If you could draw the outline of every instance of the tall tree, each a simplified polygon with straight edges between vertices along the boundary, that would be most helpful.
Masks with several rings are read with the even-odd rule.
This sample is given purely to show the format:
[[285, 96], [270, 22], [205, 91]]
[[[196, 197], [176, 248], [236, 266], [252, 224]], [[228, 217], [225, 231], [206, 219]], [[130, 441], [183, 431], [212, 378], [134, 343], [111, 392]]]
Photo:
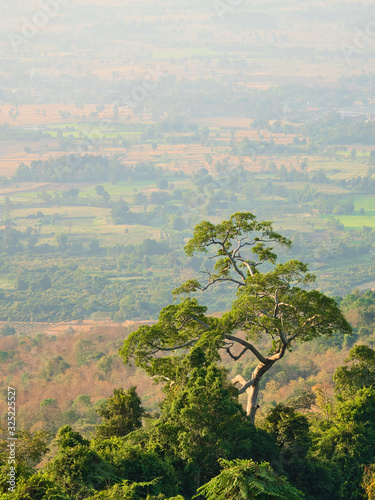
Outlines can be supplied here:
[[136, 392], [136, 387], [132, 387], [125, 392], [122, 388], [118, 389], [114, 389], [114, 394], [107, 399], [96, 412], [104, 419], [96, 428], [96, 436], [102, 438], [109, 438], [113, 436], [124, 436], [142, 426], [142, 418], [145, 412], [141, 405], [141, 400]]
[[315, 448], [319, 456], [323, 457], [331, 463], [339, 467], [342, 475], [343, 489], [342, 498], [349, 500], [361, 499], [371, 483], [368, 473], [375, 462], [375, 367], [374, 350], [364, 345], [359, 345], [351, 349], [347, 362], [351, 362], [350, 367], [344, 366], [338, 368], [334, 374], [336, 403], [333, 408], [332, 416], [329, 422], [321, 422], [315, 431]]
[[[254, 214], [236, 212], [228, 220], [216, 225], [205, 220], [195, 227], [193, 238], [185, 246], [186, 253], [190, 256], [197, 252], [211, 253], [210, 258], [216, 260], [213, 270], [206, 270], [207, 281], [204, 285], [195, 279], [188, 281], [175, 291], [175, 295], [188, 294], [179, 304], [170, 305], [163, 309], [156, 324], [142, 326], [125, 341], [121, 353], [126, 363], [133, 357], [138, 366], [143, 366], [151, 376], [173, 379], [177, 367], [188, 348], [207, 338], [211, 339], [211, 348], [224, 349], [235, 362], [250, 352], [258, 362], [249, 381], [239, 374], [232, 382], [241, 385], [239, 392], [248, 394], [247, 412], [254, 423], [256, 414], [260, 380], [277, 361], [281, 360], [294, 342], [304, 342], [323, 335], [330, 335], [335, 332], [351, 333], [351, 329], [334, 300], [315, 290], [306, 290], [316, 278], [308, 272], [308, 265], [293, 259], [285, 263], [277, 264], [277, 256], [273, 248], [274, 243], [289, 248], [292, 242], [275, 231], [269, 221], [258, 222]], [[219, 318], [207, 316], [207, 307], [199, 305], [197, 299], [189, 296], [196, 291], [204, 292], [212, 286], [223, 284], [233, 284], [237, 289], [237, 296], [231, 308]], [[256, 346], [256, 342], [262, 339], [268, 339], [268, 350], [263, 354]], [[159, 356], [162, 352], [170, 354], [163, 357]]]
[[355, 500], [363, 498], [364, 492], [363, 475], [365, 466], [369, 466], [375, 463], [375, 390], [372, 386], [358, 390], [354, 396], [349, 394], [345, 400], [340, 394], [341, 401], [336, 404], [333, 421], [328, 424], [326, 422], [319, 427], [321, 435], [317, 432], [316, 450], [320, 456], [339, 467], [343, 480], [343, 492], [342, 497], [346, 500]]
[[355, 396], [360, 389], [367, 387], [375, 387], [375, 351], [369, 347], [364, 345], [358, 345], [350, 350], [349, 355], [345, 362], [352, 364], [349, 366], [342, 366], [337, 369], [334, 374], [335, 390], [336, 395], [339, 400], [344, 400]]

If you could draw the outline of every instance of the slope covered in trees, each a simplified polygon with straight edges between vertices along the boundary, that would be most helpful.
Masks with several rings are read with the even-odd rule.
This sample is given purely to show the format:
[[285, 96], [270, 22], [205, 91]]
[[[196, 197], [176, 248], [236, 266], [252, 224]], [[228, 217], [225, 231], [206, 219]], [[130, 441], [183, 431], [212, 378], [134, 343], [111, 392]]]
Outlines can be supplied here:
[[[89, 396], [78, 396], [64, 418], [72, 420], [55, 427], [18, 431], [15, 491], [9, 491], [6, 428], [0, 445], [1, 499], [104, 499], [165, 500], [267, 498], [322, 500], [358, 500], [372, 496], [375, 456], [375, 373], [373, 293], [355, 293], [341, 301], [347, 316], [356, 319], [354, 334], [335, 301], [310, 288], [314, 278], [308, 274], [306, 265], [295, 261], [277, 265], [273, 245], [291, 243], [274, 230], [269, 222], [258, 222], [252, 214], [235, 214], [222, 224], [200, 223], [186, 248], [188, 252], [219, 247], [215, 268], [206, 274], [209, 282], [202, 284], [194, 279], [183, 284], [175, 293], [196, 293], [223, 281], [239, 287], [233, 310], [220, 316], [209, 316], [196, 299], [187, 298], [163, 309], [156, 324], [142, 326], [128, 336], [120, 352], [126, 361], [132, 359], [165, 388], [158, 411], [144, 408], [134, 386], [124, 389], [114, 389], [113, 395], [93, 406]], [[335, 348], [340, 353], [346, 341], [348, 353], [349, 337], [356, 345], [350, 350], [345, 364], [337, 368], [331, 381], [334, 393], [323, 383], [308, 388], [283, 402], [277, 401], [258, 413], [254, 390], [250, 395], [250, 411], [244, 411], [232, 366], [246, 370], [246, 354], [255, 356], [256, 367], [246, 388], [265, 387], [259, 372], [276, 353], [285, 363], [289, 356], [304, 356], [306, 345]], [[104, 337], [99, 335], [95, 344], [81, 338], [75, 341], [74, 353], [77, 364], [97, 366], [98, 384], [114, 369], [115, 359], [111, 351], [93, 353]], [[46, 362], [42, 375], [46, 381], [63, 381], [73, 362], [66, 344], [66, 353]], [[39, 346], [24, 340], [12, 354], [15, 358], [22, 346], [29, 352], [36, 346], [40, 353], [58, 340], [39, 337]], [[265, 391], [279, 382], [277, 364], [270, 363]], [[56, 402], [46, 399], [41, 410], [51, 420]], [[17, 348], [17, 337], [7, 329], [2, 338]], [[140, 382], [142, 373], [137, 369], [131, 380]], [[66, 341], [76, 335], [71, 331], [66, 333]], [[74, 419], [74, 412], [81, 415], [81, 420]], [[297, 348], [290, 352], [295, 340]]]
[[[375, 439], [375, 395], [372, 378], [365, 381], [360, 373], [373, 370], [374, 350], [365, 346], [357, 346], [350, 354], [351, 368], [342, 367], [337, 370], [335, 379], [340, 380], [343, 370], [357, 388], [355, 396], [337, 383], [335, 397], [325, 402], [319, 394], [315, 405], [281, 404], [276, 406], [253, 425], [238, 401], [238, 391], [227, 381], [227, 372], [207, 357], [202, 347], [193, 347], [181, 365], [180, 377], [176, 383], [165, 385], [165, 398], [159, 413], [146, 415], [134, 388], [115, 391], [113, 396], [102, 402], [99, 412], [105, 419], [94, 428], [91, 438], [87, 439], [68, 425], [63, 426], [52, 441], [50, 435], [42, 431], [18, 432], [17, 485], [14, 492], [9, 492], [6, 480], [8, 450], [5, 438], [0, 445], [0, 464], [2, 476], [0, 487], [1, 499], [108, 499], [191, 499], [198, 492], [201, 499], [277, 498], [288, 499], [333, 500], [372, 498]], [[145, 418], [140, 428], [140, 417], [143, 413]], [[42, 465], [35, 468], [44, 455]]]

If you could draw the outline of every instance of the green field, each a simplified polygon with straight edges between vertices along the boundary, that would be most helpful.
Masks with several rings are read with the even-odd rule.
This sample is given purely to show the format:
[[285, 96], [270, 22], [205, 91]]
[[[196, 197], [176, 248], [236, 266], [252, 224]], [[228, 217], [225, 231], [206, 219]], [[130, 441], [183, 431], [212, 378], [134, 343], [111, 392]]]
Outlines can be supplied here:
[[358, 229], [366, 226], [371, 228], [375, 228], [375, 212], [373, 216], [359, 215], [337, 215], [336, 218], [344, 225], [346, 229]]

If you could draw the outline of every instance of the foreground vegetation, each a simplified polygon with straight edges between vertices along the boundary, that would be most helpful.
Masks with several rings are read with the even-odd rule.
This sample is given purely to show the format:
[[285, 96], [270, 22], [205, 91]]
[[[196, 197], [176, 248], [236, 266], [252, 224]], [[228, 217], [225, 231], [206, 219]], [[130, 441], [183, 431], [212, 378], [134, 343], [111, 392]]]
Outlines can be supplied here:
[[[214, 499], [261, 498], [354, 499], [372, 495], [374, 452], [374, 351], [366, 346], [357, 345], [350, 353], [351, 367], [343, 366], [335, 372], [335, 399], [327, 399], [321, 390], [315, 401], [313, 393], [305, 393], [288, 405], [278, 404], [253, 426], [238, 401], [238, 392], [226, 379], [225, 370], [209, 360], [210, 354], [201, 347], [194, 347], [182, 363], [178, 381], [165, 386], [166, 395], [159, 414], [146, 415], [134, 388], [127, 391], [115, 390], [113, 396], [103, 401], [97, 410], [102, 419], [88, 440], [69, 426], [62, 426], [53, 442], [45, 431], [18, 432], [17, 485], [14, 492], [8, 492], [7, 440], [1, 442], [2, 480], [2, 498], [84, 499], [115, 498], [138, 499], [192, 498], [197, 488], [201, 498]], [[38, 469], [33, 469], [46, 453], [46, 457]]]

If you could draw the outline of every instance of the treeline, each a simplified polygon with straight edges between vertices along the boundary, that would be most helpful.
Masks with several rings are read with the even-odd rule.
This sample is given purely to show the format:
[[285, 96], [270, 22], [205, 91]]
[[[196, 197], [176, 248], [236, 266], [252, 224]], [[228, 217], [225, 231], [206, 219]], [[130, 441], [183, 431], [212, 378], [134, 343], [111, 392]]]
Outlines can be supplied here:
[[375, 122], [366, 120], [362, 117], [355, 119], [343, 119], [339, 113], [330, 113], [325, 117], [315, 121], [306, 124], [303, 128], [304, 133], [318, 143], [326, 145], [345, 145], [360, 144], [373, 145], [375, 138]]
[[49, 159], [48, 161], [36, 160], [32, 161], [29, 167], [22, 162], [11, 179], [11, 182], [52, 182], [61, 183], [84, 182], [108, 182], [115, 183], [121, 181], [152, 179], [156, 180], [164, 176], [163, 169], [151, 163], [139, 162], [135, 166], [125, 165], [116, 158], [109, 158], [98, 155], [92, 155], [86, 154], [82, 156], [77, 154], [72, 153], [55, 159]]
[[44, 138], [51, 138], [51, 135], [41, 130], [29, 130], [25, 128], [18, 128], [12, 127], [6, 123], [4, 124], [0, 124], [0, 136], [2, 140], [25, 141], [31, 141], [36, 142]]

